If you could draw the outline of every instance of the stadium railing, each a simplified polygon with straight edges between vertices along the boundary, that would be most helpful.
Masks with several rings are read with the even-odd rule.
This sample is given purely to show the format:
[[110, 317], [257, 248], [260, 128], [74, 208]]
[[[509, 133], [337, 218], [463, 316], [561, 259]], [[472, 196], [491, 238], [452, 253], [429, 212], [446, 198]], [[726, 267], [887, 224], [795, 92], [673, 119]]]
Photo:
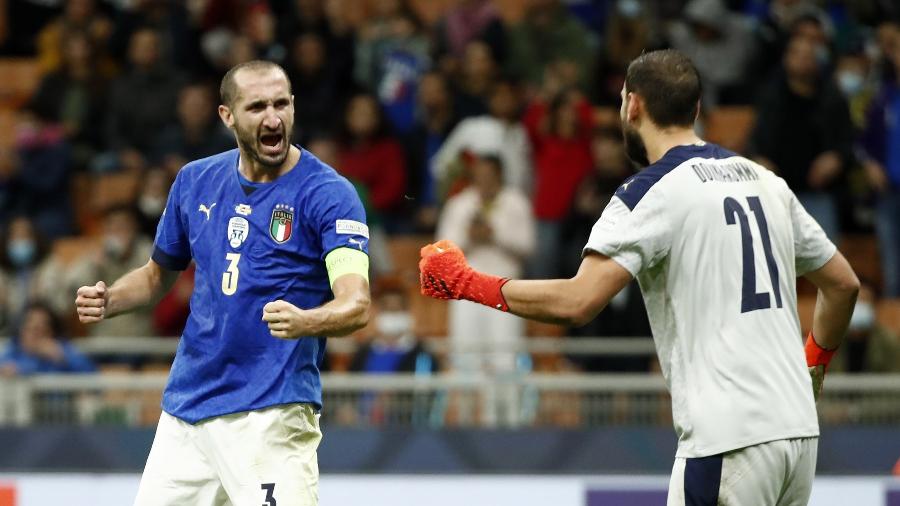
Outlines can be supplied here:
[[[670, 401], [662, 376], [654, 374], [564, 374], [517, 373], [499, 374], [409, 374], [381, 375], [329, 373], [323, 375], [324, 404], [323, 423], [351, 427], [425, 428], [490, 426], [541, 427], [670, 426]], [[158, 421], [160, 396], [166, 382], [165, 372], [132, 374], [40, 375], [0, 381], [0, 425], [21, 427], [35, 425], [75, 425], [152, 426]], [[900, 425], [900, 375], [832, 374], [826, 380], [825, 392], [817, 405], [823, 425]]]

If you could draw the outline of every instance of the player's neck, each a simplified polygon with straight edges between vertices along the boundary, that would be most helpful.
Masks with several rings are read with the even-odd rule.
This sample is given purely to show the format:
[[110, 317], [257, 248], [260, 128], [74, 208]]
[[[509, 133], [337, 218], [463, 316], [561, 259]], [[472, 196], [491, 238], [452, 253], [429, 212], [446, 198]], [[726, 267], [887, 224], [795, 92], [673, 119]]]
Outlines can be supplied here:
[[241, 175], [250, 182], [257, 183], [265, 183], [270, 182], [287, 173], [295, 167], [300, 158], [301, 154], [300, 150], [292, 144], [289, 148], [288, 154], [283, 163], [277, 167], [271, 167], [260, 164], [248, 156], [242, 151], [240, 155], [240, 162], [238, 168]]
[[674, 147], [684, 145], [693, 145], [703, 143], [702, 139], [699, 138], [691, 127], [679, 127], [675, 128], [658, 129], [654, 128], [644, 136], [644, 140], [647, 151], [648, 159], [651, 164], [655, 163]]

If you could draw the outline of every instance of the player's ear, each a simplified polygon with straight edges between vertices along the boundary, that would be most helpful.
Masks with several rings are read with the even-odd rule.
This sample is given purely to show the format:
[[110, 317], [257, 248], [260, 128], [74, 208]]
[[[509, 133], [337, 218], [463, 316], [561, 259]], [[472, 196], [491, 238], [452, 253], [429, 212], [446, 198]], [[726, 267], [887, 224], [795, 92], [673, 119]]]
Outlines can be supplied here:
[[626, 119], [630, 122], [636, 122], [639, 118], [643, 105], [641, 97], [632, 92], [627, 93], [626, 106]]
[[223, 105], [218, 105], [218, 113], [220, 118], [225, 125], [229, 129], [233, 127], [234, 123], [233, 115], [231, 111], [227, 106]]

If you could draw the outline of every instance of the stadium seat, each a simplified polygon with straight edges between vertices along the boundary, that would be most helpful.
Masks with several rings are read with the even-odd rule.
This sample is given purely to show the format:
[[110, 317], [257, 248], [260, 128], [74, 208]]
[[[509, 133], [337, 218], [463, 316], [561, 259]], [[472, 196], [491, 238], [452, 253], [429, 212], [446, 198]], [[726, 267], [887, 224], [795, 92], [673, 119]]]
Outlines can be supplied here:
[[0, 106], [13, 108], [20, 107], [26, 103], [39, 84], [41, 77], [41, 71], [36, 59], [16, 58], [2, 58], [0, 62]]
[[879, 301], [876, 310], [877, 319], [881, 325], [883, 325], [892, 331], [895, 335], [900, 335], [900, 298], [895, 298], [893, 299], [887, 299]]
[[61, 265], [66, 266], [72, 265], [75, 261], [82, 258], [98, 250], [99, 246], [98, 240], [92, 237], [69, 237], [56, 240], [53, 245], [52, 254], [55, 259], [60, 262]]
[[15, 143], [15, 137], [20, 114], [18, 111], [8, 107], [0, 107], [0, 148], [12, 148]]
[[94, 178], [91, 194], [91, 202], [95, 212], [101, 213], [112, 207], [129, 204], [135, 201], [141, 180], [141, 173], [124, 171], [122, 172], [101, 175]]
[[878, 249], [878, 244], [876, 236], [869, 234], [857, 234], [853, 235], [844, 235], [840, 243], [840, 250], [846, 258], [857, 274], [860, 278], [875, 286], [876, 289], [880, 289], [882, 282], [882, 274]]
[[705, 138], [710, 141], [736, 152], [743, 153], [755, 122], [755, 113], [752, 107], [738, 106], [718, 107], [709, 112], [705, 119]]

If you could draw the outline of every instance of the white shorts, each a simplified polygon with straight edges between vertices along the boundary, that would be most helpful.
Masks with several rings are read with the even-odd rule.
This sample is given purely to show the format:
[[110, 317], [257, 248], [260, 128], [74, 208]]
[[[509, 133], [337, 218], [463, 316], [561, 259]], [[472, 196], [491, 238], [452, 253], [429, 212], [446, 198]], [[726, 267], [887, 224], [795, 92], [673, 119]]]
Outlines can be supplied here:
[[310, 404], [291, 404], [218, 417], [192, 425], [163, 412], [158, 427], [140, 484], [134, 506], [316, 506], [318, 502], [318, 479], [317, 448], [321, 439], [319, 416]]
[[813, 437], [772, 441], [713, 456], [698, 458], [676, 458], [669, 486], [667, 506], [804, 506], [808, 504], [815, 472], [818, 438]]

